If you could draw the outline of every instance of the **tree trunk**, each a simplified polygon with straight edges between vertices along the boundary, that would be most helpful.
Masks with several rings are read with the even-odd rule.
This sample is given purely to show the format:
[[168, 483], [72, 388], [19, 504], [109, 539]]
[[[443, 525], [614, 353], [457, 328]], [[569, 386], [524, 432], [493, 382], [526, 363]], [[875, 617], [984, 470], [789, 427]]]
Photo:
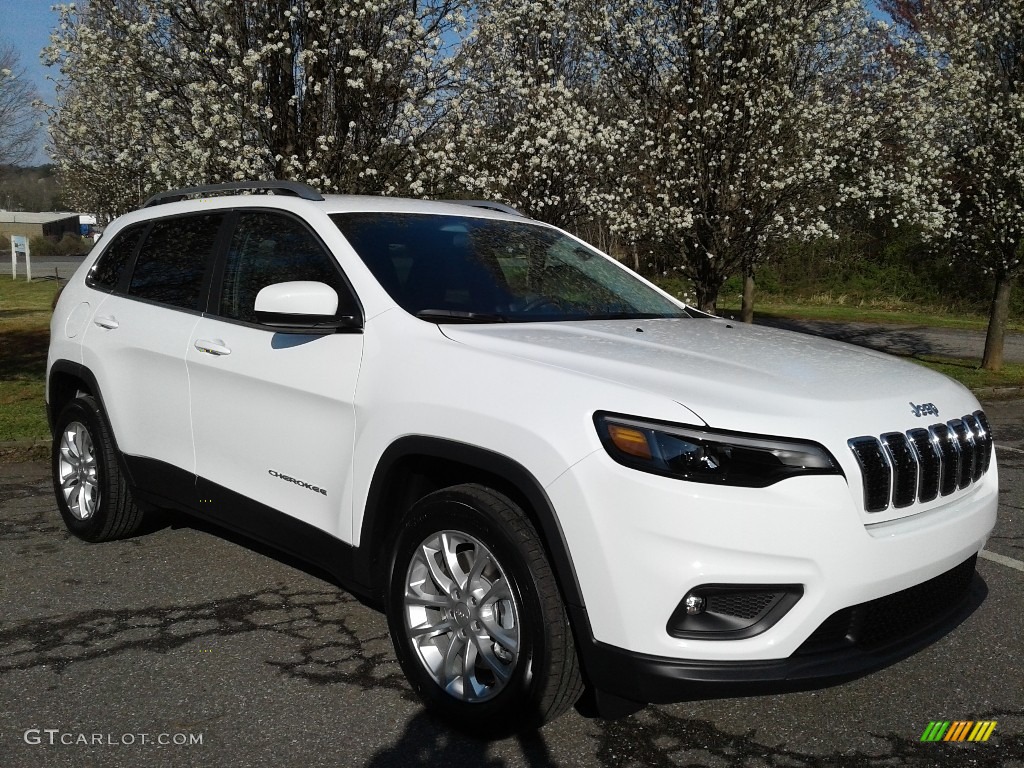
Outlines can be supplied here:
[[718, 262], [697, 251], [699, 255], [688, 258], [689, 264], [687, 274], [692, 280], [697, 308], [704, 312], [716, 314], [718, 296], [725, 278], [718, 268]]
[[1007, 325], [1012, 278], [1007, 272], [1002, 272], [997, 276], [995, 288], [990, 310], [989, 321], [983, 358], [981, 367], [985, 370], [996, 372], [1001, 370], [1003, 363], [1004, 339]]
[[712, 314], [716, 314], [718, 292], [717, 288], [712, 288], [694, 280], [695, 298], [697, 307], [700, 311]]
[[753, 323], [754, 313], [754, 302], [755, 280], [754, 272], [752, 267], [746, 267], [744, 271], [742, 300], [741, 311], [741, 321], [749, 324]]

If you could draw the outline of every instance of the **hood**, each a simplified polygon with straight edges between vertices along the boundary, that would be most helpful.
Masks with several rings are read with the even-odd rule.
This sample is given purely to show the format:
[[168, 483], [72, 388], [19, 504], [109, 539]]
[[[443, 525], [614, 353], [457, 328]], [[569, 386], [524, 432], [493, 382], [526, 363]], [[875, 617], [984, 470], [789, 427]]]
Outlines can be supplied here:
[[[979, 408], [972, 394], [959, 384], [922, 366], [866, 349], [805, 334], [714, 319], [669, 319], [443, 326], [442, 331], [452, 340], [505, 357], [518, 357], [662, 395], [692, 411], [712, 427], [753, 433], [809, 438], [830, 444], [857, 436], [909, 429], [960, 416]], [[932, 404], [942, 417], [936, 418], [930, 409], [915, 409], [913, 405]]]

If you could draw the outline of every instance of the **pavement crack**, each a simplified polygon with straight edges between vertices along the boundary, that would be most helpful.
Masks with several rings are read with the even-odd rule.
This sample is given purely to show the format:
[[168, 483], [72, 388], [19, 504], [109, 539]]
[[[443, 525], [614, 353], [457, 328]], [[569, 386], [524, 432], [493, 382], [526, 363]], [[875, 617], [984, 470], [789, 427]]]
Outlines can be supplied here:
[[60, 672], [70, 665], [137, 650], [153, 653], [169, 653], [192, 643], [214, 644], [218, 640], [247, 633], [270, 632], [286, 637], [293, 647], [287, 659], [267, 658], [262, 661], [284, 674], [317, 683], [348, 683], [364, 689], [380, 688], [409, 691], [392, 653], [387, 633], [356, 631], [350, 627], [348, 615], [355, 599], [346, 593], [331, 589], [295, 591], [280, 588], [192, 604], [90, 611], [64, 616], [0, 624], [0, 674], [16, 670], [47, 668]]
[[[990, 743], [920, 742], [921, 734], [867, 734], [872, 740], [872, 749], [858, 751], [806, 752], [786, 745], [760, 742], [754, 729], [739, 734], [726, 732], [708, 721], [675, 716], [664, 709], [649, 707], [636, 715], [603, 724], [598, 741], [597, 758], [605, 768], [625, 768], [639, 765], [661, 768], [681, 766], [721, 766], [725, 768], [746, 768], [751, 765], [771, 768], [887, 768], [902, 766], [913, 768], [931, 768], [942, 765], [969, 765], [981, 768], [1002, 768], [1012, 760], [1024, 758], [1024, 736], [1018, 727], [1024, 711], [1011, 710], [977, 713], [974, 719], [999, 721]], [[925, 717], [921, 722], [921, 732], [929, 723]]]

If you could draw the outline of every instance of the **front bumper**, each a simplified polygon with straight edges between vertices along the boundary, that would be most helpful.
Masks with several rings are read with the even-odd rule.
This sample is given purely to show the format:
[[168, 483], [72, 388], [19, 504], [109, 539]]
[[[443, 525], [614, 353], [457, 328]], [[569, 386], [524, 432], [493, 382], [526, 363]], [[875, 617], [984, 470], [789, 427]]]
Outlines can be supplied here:
[[[581, 643], [580, 648], [589, 685], [605, 697], [605, 706], [627, 712], [634, 708], [625, 702], [662, 703], [787, 692], [821, 687], [850, 680], [904, 659], [950, 632], [978, 608], [987, 594], [987, 587], [975, 570], [976, 556], [932, 580], [884, 598], [840, 611], [823, 624], [794, 655], [783, 659], [752, 661], [708, 661], [668, 658], [637, 653], [599, 642]], [[884, 617], [904, 605], [915, 605], [908, 620], [886, 627]], [[943, 608], [925, 616], [924, 608], [931, 607], [940, 595], [943, 599]], [[574, 616], [576, 626], [585, 626], [588, 618], [578, 609]], [[608, 698], [626, 700], [609, 706]]]
[[[563, 530], [585, 605], [572, 609], [586, 671], [593, 686], [634, 701], [661, 702], [743, 693], [767, 685], [773, 690], [850, 678], [908, 655], [963, 621], [983, 591], [969, 588], [974, 575], [973, 560], [995, 524], [998, 482], [995, 464], [979, 482], [942, 503], [899, 520], [866, 526], [843, 476], [795, 477], [764, 489], [709, 486], [649, 475], [616, 464], [599, 452], [575, 465], [547, 489]], [[734, 639], [701, 639], [672, 637], [666, 625], [688, 591], [706, 584], [800, 585], [804, 591], [796, 604], [763, 632]], [[865, 631], [862, 617], [911, 588], [934, 596], [934, 606], [912, 624], [856, 642]], [[947, 586], [947, 573], [959, 574], [958, 587]]]

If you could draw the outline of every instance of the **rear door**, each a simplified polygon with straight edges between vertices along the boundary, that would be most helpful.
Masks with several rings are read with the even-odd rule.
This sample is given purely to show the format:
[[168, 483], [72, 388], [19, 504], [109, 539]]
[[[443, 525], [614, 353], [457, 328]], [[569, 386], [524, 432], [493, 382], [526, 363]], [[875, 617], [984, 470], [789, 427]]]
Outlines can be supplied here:
[[[215, 279], [209, 314], [195, 325], [185, 354], [191, 390], [191, 414], [200, 487], [209, 487], [213, 499], [221, 488], [257, 502], [260, 506], [239, 505], [215, 511], [218, 516], [260, 516], [267, 506], [346, 540], [351, 540], [350, 478], [355, 414], [353, 400], [363, 347], [362, 331], [315, 335], [280, 333], [258, 322], [253, 308], [256, 295], [265, 285], [294, 280], [313, 280], [329, 284], [339, 293], [339, 314], [359, 315], [353, 295], [335, 260], [313, 231], [299, 218], [281, 211], [247, 210], [236, 213], [231, 239]], [[233, 524], [252, 529], [261, 526], [262, 520], [232, 519]]]
[[184, 355], [194, 327], [200, 320], [206, 285], [224, 214], [201, 214], [162, 218], [133, 228], [113, 243], [110, 252], [101, 257], [91, 278], [95, 287], [111, 291], [99, 305], [86, 326], [82, 360], [100, 382], [100, 393], [120, 450], [129, 457], [152, 459], [192, 473], [195, 462], [189, 412], [189, 385]]

